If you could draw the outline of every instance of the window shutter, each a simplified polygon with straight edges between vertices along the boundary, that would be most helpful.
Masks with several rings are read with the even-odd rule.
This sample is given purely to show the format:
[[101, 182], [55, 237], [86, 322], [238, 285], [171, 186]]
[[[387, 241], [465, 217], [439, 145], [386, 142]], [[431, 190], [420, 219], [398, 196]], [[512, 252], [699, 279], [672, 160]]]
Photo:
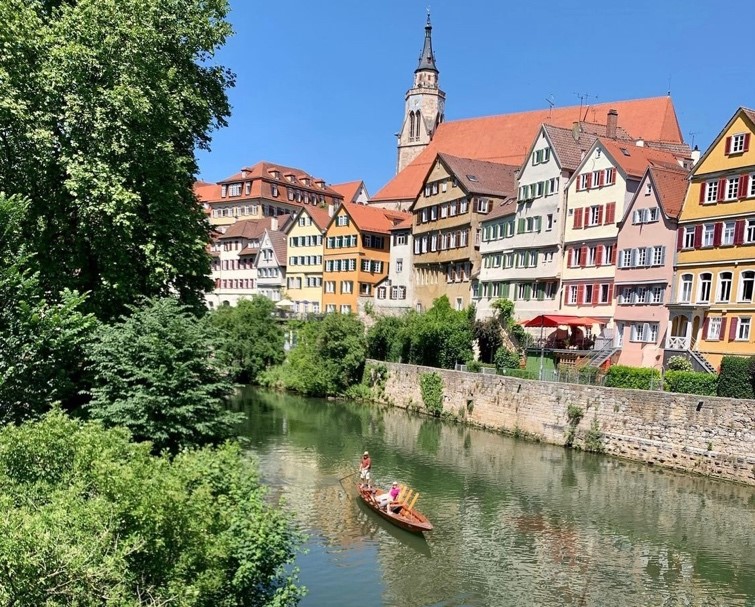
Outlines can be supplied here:
[[717, 201], [723, 201], [725, 196], [726, 184], [726, 179], [720, 179], [719, 182], [719, 186], [718, 190]]
[[745, 225], [745, 219], [740, 219], [735, 222], [734, 239], [734, 244], [739, 245], [743, 244], [744, 239]]
[[581, 248], [580, 263], [580, 267], [585, 267], [587, 258], [587, 253], [588, 249], [585, 245]]
[[727, 318], [726, 317], [722, 317], [720, 331], [719, 336], [719, 340], [724, 340], [726, 335], [727, 322]]
[[600, 225], [603, 223], [604, 212], [604, 208], [602, 205], [598, 207], [597, 222], [597, 224]]
[[662, 245], [661, 250], [660, 265], [665, 265], [665, 253], [666, 247]]
[[652, 265], [653, 247], [647, 247], [646, 250], [645, 263], [644, 265], [648, 267]]
[[592, 300], [591, 302], [593, 306], [597, 305], [599, 300], [599, 296], [600, 284], [596, 283], [594, 285], [593, 283], [592, 296]]
[[684, 231], [685, 231], [683, 227], [679, 227], [677, 230], [677, 251], [681, 251], [683, 247], [684, 239]]
[[729, 334], [728, 341], [734, 341], [736, 338], [738, 320], [739, 319], [735, 317], [731, 319], [731, 323], [729, 329]]
[[702, 224], [695, 226], [694, 234], [694, 248], [701, 248], [702, 244], [702, 236], [703, 228]]
[[590, 173], [589, 172], [586, 176], [586, 189], [590, 189], [592, 186], [592, 174]]
[[584, 285], [580, 283], [577, 287], [577, 300], [576, 304], [580, 306], [583, 302], [584, 296]]
[[744, 146], [743, 151], [748, 153], [749, 149], [750, 137], [750, 133], [746, 133], [744, 137]]
[[605, 171], [601, 171], [599, 175], [599, 185], [602, 186], [604, 185], [605, 181]]
[[518, 226], [517, 233], [519, 233], [520, 234], [524, 232], [525, 228], [525, 219], [523, 218], [519, 218], [518, 222]]
[[605, 245], [597, 245], [596, 248], [596, 256], [595, 265], [597, 266], [601, 266], [603, 262], [603, 257], [605, 249]]
[[615, 202], [611, 202], [606, 205], [605, 222], [607, 224], [611, 224], [615, 223]]
[[702, 328], [703, 339], [708, 340], [708, 336], [710, 320], [707, 316], [706, 317], [703, 323], [703, 330]]
[[748, 175], [741, 175], [739, 181], [738, 199], [744, 198], [747, 196], [748, 182]]
[[545, 283], [541, 283], [537, 285], [537, 299], [538, 301], [542, 301], [544, 300], [545, 290]]
[[573, 225], [574, 229], [578, 229], [582, 228], [583, 211], [582, 207], [574, 210], [574, 218]]
[[542, 222], [542, 218], [543, 217], [539, 216], [535, 218], [535, 231], [540, 232], [541, 230]]
[[725, 138], [725, 154], [730, 154], [731, 147], [732, 141], [732, 136], [729, 136]]
[[718, 222], [714, 224], [714, 234], [713, 243], [714, 247], [719, 247], [721, 244], [722, 237], [723, 223], [722, 222]]
[[700, 185], [699, 203], [702, 204], [705, 202], [705, 199], [707, 187], [707, 182], [702, 182]]
[[612, 248], [611, 253], [610, 265], [614, 265], [616, 261], [617, 249], [616, 243]]
[[528, 284], [525, 284], [524, 293], [524, 300], [528, 302], [531, 298], [532, 286], [530, 283], [526, 283]]

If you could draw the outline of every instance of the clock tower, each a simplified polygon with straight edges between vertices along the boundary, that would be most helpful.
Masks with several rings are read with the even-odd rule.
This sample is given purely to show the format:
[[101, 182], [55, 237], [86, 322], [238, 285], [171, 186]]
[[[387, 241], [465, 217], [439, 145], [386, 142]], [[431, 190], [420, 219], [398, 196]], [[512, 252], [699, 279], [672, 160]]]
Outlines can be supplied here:
[[429, 10], [428, 11], [423, 49], [419, 59], [419, 64], [414, 73], [413, 87], [406, 92], [404, 118], [401, 130], [397, 135], [398, 141], [397, 145], [398, 151], [397, 172], [399, 172], [415, 158], [430, 142], [436, 129], [444, 118], [445, 93], [439, 89], [438, 80], [439, 73], [436, 67], [431, 38], [432, 29]]

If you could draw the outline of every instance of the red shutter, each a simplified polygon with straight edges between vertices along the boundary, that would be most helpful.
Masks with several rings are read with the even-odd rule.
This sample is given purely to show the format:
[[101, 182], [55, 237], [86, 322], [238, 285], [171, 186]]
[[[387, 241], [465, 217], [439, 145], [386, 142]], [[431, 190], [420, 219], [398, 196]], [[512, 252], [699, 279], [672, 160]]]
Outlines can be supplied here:
[[734, 341], [736, 338], [738, 319], [735, 317], [731, 319], [731, 323], [729, 328], [728, 341]]
[[744, 239], [745, 225], [745, 219], [740, 219], [735, 222], [734, 239], [734, 244], [739, 245], [743, 244]]
[[739, 183], [738, 198], [745, 198], [747, 194], [748, 175], [741, 175], [740, 178]]
[[750, 133], [746, 133], [744, 139], [744, 146], [743, 151], [748, 153], [749, 149], [750, 137]]
[[605, 245], [597, 245], [596, 248], [596, 261], [595, 265], [597, 266], [601, 266], [603, 262], [603, 257], [605, 249]]
[[588, 173], [586, 176], [586, 189], [590, 189], [592, 186], [592, 174]]
[[683, 247], [684, 241], [684, 231], [685, 231], [683, 227], [679, 227], [677, 230], [677, 251], [681, 251]]
[[577, 287], [577, 305], [581, 305], [583, 303], [584, 295], [584, 285], [580, 283]]
[[732, 137], [733, 136], [727, 136], [725, 140], [725, 154], [729, 154], [731, 149]]
[[615, 265], [616, 263], [617, 249], [617, 241], [613, 246], [611, 252], [610, 266], [611, 265]]
[[581, 247], [580, 260], [580, 267], [585, 267], [586, 263], [587, 256], [587, 252], [588, 248], [586, 246], [582, 246], [584, 247]]
[[703, 339], [706, 340], [708, 339], [709, 323], [710, 319], [706, 316], [705, 321], [704, 319], [702, 331]]
[[593, 283], [592, 296], [592, 305], [594, 306], [598, 304], [599, 298], [600, 284], [596, 283], [594, 285]]
[[720, 330], [719, 337], [718, 339], [723, 341], [724, 340], [726, 335], [727, 319], [726, 317], [722, 317]]
[[713, 243], [714, 247], [719, 247], [721, 244], [723, 224], [722, 222], [718, 222], [714, 224], [714, 234]]
[[582, 207], [574, 210], [574, 214], [573, 227], [574, 229], [578, 229], [582, 228], [583, 211]]
[[615, 221], [615, 202], [611, 202], [606, 204], [605, 221], [606, 224], [613, 224]]
[[605, 181], [605, 171], [601, 171], [599, 175], [599, 185], [602, 186], [604, 185]]
[[699, 203], [701, 203], [701, 204], [705, 202], [705, 198], [707, 186], [707, 182], [702, 182], [700, 185]]
[[701, 248], [702, 244], [702, 240], [703, 224], [695, 226], [694, 234], [694, 248]]
[[726, 184], [726, 179], [720, 179], [719, 182], [719, 186], [718, 190], [717, 201], [723, 201], [725, 196]]
[[603, 222], [604, 211], [604, 207], [602, 205], [598, 207], [597, 225], [601, 225]]

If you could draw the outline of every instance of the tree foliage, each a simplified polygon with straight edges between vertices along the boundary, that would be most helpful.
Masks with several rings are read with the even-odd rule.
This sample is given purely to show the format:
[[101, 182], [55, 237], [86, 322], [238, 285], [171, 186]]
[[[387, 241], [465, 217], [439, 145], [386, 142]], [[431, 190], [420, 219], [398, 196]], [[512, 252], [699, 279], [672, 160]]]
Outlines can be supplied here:
[[755, 357], [724, 356], [721, 361], [718, 385], [718, 396], [736, 398], [751, 399], [755, 398], [754, 377], [755, 379]]
[[204, 291], [209, 289], [208, 224], [191, 190], [197, 167], [194, 150], [208, 148], [210, 131], [224, 123], [230, 112], [225, 90], [234, 82], [231, 73], [214, 63], [213, 55], [230, 34], [227, 0], [79, 0], [3, 0], [0, 4], [0, 81], [4, 90], [0, 104], [0, 191], [27, 196], [31, 203], [25, 233], [38, 259], [43, 290], [56, 294], [67, 288], [91, 294], [86, 303], [100, 318], [115, 318], [140, 296], [176, 294], [185, 302], [200, 308]]
[[502, 328], [499, 320], [496, 316], [484, 320], [476, 321], [474, 327], [474, 336], [478, 345], [481, 361], [487, 363], [493, 363], [497, 352], [502, 345]]
[[0, 194], [0, 423], [19, 423], [43, 413], [56, 401], [68, 406], [75, 406], [79, 401], [78, 391], [84, 380], [84, 347], [96, 323], [95, 318], [81, 312], [84, 297], [67, 289], [53, 299], [41, 287], [34, 257], [27, 253], [21, 242], [20, 227], [27, 209], [26, 203], [18, 197], [6, 197]]
[[231, 434], [237, 417], [224, 408], [224, 399], [231, 393], [232, 385], [223, 367], [223, 359], [213, 353], [213, 334], [207, 322], [198, 319], [175, 299], [169, 297], [145, 301], [141, 307], [132, 308], [131, 315], [99, 329], [90, 348], [93, 376], [92, 400], [87, 407], [91, 416], [110, 426], [121, 425], [129, 429], [136, 439], [152, 441], [157, 452], [166, 449], [174, 453], [182, 447], [219, 442]]
[[272, 319], [276, 305], [266, 297], [255, 296], [250, 300], [243, 299], [235, 306], [221, 306], [210, 315], [211, 324], [219, 331], [219, 348], [225, 352], [228, 362], [232, 364], [235, 370], [235, 380], [244, 383], [251, 383], [256, 381], [259, 374], [266, 369], [283, 361], [284, 357], [284, 334], [280, 325]]
[[174, 458], [150, 456], [148, 445], [132, 443], [123, 429], [105, 430], [99, 424], [75, 422], [56, 410], [39, 421], [0, 430], [0, 599], [0, 604], [21, 607], [113, 606], [132, 607], [175, 604], [187, 607], [282, 607], [296, 605], [303, 593], [289, 567], [302, 540], [287, 514], [270, 506], [258, 479], [257, 467], [233, 445], [181, 452]]

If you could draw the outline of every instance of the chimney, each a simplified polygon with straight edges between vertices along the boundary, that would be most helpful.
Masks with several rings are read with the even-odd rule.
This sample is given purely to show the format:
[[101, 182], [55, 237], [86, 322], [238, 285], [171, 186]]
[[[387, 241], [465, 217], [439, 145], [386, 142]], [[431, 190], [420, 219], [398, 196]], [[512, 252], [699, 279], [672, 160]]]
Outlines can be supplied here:
[[607, 114], [606, 129], [606, 136], [611, 139], [616, 139], [616, 135], [618, 119], [618, 113], [616, 109], [609, 109]]
[[278, 218], [275, 216], [271, 216], [270, 220], [271, 226], [271, 231], [276, 231], [279, 229], [279, 225]]
[[572, 131], [572, 135], [575, 141], [579, 141], [580, 138], [581, 128], [580, 122], [576, 121], [578, 122], [573, 122]]
[[328, 205], [328, 214], [331, 219], [334, 215], [336, 210], [337, 205], [334, 201], [334, 204], [332, 204]]

